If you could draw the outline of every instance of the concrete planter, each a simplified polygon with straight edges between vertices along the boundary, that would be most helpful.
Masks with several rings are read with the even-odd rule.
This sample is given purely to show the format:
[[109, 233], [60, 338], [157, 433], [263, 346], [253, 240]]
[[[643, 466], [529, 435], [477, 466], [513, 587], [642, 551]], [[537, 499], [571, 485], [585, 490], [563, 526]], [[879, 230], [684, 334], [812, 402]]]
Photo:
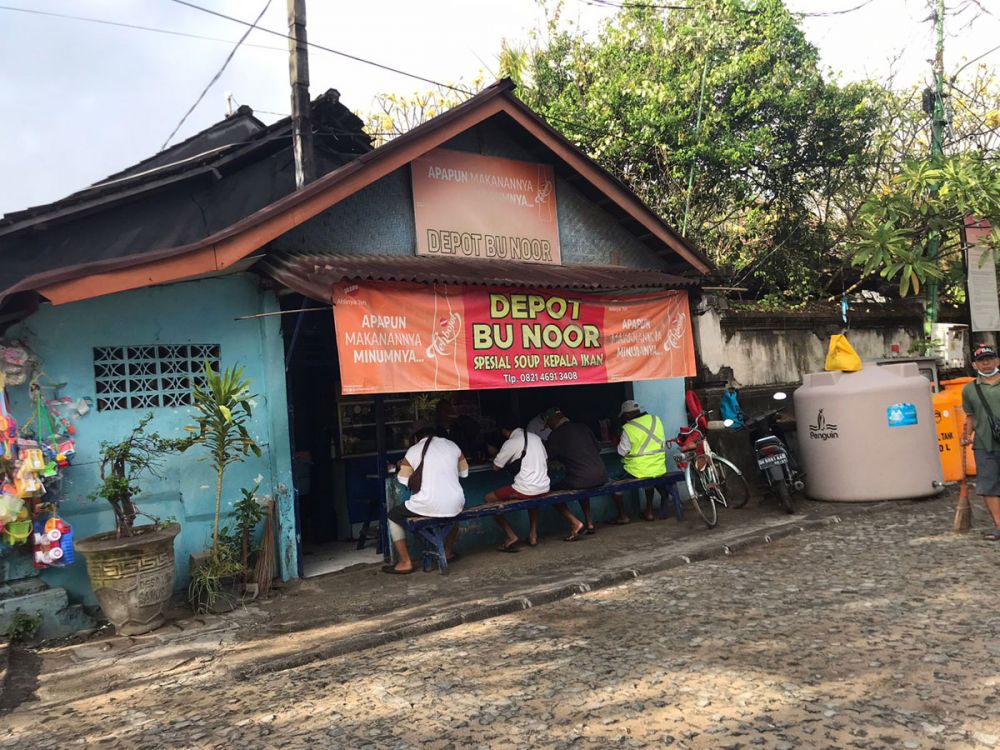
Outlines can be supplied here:
[[173, 593], [175, 580], [174, 540], [180, 531], [180, 524], [173, 523], [160, 528], [149, 526], [136, 528], [133, 537], [116, 539], [114, 533], [95, 535], [76, 543], [76, 549], [85, 556], [90, 580], [101, 608], [120, 635], [136, 635], [148, 632], [164, 624], [163, 609]]

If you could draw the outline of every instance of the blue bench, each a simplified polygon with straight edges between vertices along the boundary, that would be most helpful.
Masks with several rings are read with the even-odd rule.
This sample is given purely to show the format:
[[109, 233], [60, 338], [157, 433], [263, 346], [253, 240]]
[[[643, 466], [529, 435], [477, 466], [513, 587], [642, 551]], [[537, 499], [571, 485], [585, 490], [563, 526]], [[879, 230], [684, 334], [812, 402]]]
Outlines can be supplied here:
[[[661, 477], [640, 479], [630, 478], [613, 481], [593, 488], [560, 490], [531, 498], [484, 504], [465, 509], [457, 516], [450, 518], [413, 517], [407, 520], [403, 526], [424, 544], [422, 566], [426, 573], [436, 564], [443, 575], [447, 572], [447, 562], [444, 547], [444, 541], [454, 524], [516, 511], [538, 508], [647, 488], [668, 488], [677, 521], [683, 520], [681, 500], [677, 485], [685, 480], [682, 472], [669, 472]], [[660, 512], [661, 519], [669, 516], [670, 507], [662, 498]]]

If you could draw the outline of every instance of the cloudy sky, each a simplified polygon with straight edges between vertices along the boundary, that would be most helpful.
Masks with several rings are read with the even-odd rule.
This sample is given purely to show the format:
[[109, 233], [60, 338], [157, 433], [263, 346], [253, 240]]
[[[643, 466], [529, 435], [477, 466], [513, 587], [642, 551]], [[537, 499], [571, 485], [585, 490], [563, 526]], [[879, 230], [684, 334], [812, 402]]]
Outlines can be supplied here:
[[[4, 0], [0, 12], [0, 143], [0, 214], [52, 201], [156, 152], [224, 60], [244, 28], [169, 0]], [[543, 17], [535, 0], [308, 0], [309, 41], [442, 81], [469, 80], [479, 69], [493, 70], [501, 39], [521, 40]], [[927, 0], [871, 0], [863, 9], [841, 15], [816, 15], [803, 21], [808, 36], [820, 49], [825, 63], [849, 79], [885, 76], [889, 60], [900, 54], [897, 81], [914, 84], [927, 78], [934, 45]], [[224, 117], [226, 93], [254, 108], [265, 122], [289, 111], [285, 40], [255, 30], [173, 141], [182, 139]], [[379, 92], [407, 93], [425, 86], [421, 82], [317, 50], [310, 52], [311, 94], [337, 88], [345, 105], [363, 116]], [[946, 64], [949, 69], [999, 44], [1000, 19], [985, 14], [970, 25], [972, 13], [970, 0], [948, 0], [949, 7], [971, 9], [951, 20]], [[196, 4], [247, 20], [255, 18], [267, 0], [191, 0]], [[566, 0], [566, 12], [590, 30], [611, 13], [589, 0]], [[853, 8], [864, 0], [786, 0], [793, 11], [824, 13]], [[200, 39], [16, 11], [10, 7], [92, 18], [213, 38]], [[286, 0], [272, 0], [260, 26], [286, 31]], [[980, 0], [984, 4], [1000, 13], [998, 0]], [[1000, 65], [1000, 51], [984, 60]]]

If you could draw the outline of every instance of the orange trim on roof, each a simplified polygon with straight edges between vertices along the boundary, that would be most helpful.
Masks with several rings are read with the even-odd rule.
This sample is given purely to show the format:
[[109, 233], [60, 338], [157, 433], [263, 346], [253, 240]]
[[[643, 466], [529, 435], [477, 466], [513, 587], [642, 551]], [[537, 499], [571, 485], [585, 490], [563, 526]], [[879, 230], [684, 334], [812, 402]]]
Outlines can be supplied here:
[[139, 258], [130, 263], [126, 258], [121, 267], [104, 270], [82, 277], [73, 277], [86, 268], [52, 272], [37, 276], [32, 287], [30, 278], [7, 293], [31, 287], [57, 305], [147, 286], [183, 280], [225, 270], [282, 235], [418, 157], [501, 112], [507, 115], [657, 238], [701, 273], [709, 273], [712, 265], [697, 249], [673, 230], [624, 185], [583, 154], [510, 93], [513, 86], [509, 81], [500, 81], [464, 103], [384, 145], [323, 176], [301, 189], [263, 208], [201, 242], [187, 247], [155, 251], [155, 257]]

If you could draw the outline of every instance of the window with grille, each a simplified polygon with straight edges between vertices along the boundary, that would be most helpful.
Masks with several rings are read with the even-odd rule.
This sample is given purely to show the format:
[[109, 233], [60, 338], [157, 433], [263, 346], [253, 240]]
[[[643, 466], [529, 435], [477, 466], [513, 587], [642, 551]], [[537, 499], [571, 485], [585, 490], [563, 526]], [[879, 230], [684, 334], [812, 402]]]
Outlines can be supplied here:
[[158, 345], [95, 347], [93, 351], [97, 411], [190, 406], [194, 387], [204, 384], [203, 369], [206, 360], [216, 372], [220, 367], [220, 344], [208, 344]]

